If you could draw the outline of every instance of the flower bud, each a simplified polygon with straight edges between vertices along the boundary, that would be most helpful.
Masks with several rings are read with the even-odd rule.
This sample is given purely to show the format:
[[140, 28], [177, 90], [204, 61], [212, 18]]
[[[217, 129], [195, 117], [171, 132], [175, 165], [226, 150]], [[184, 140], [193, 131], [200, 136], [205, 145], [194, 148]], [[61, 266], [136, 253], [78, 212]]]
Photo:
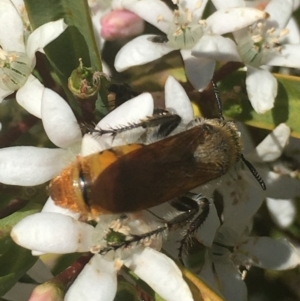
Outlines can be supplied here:
[[78, 68], [74, 69], [71, 75], [68, 80], [68, 86], [72, 93], [76, 96], [81, 99], [86, 99], [91, 97], [95, 95], [99, 90], [101, 86], [100, 76], [103, 74], [101, 72], [93, 71], [92, 68], [84, 67], [81, 59], [80, 58]]
[[47, 282], [45, 283], [37, 286], [33, 291], [29, 299], [29, 301], [63, 301], [63, 293], [59, 286], [52, 282]]
[[143, 32], [144, 28], [144, 21], [140, 17], [133, 13], [129, 11], [125, 10], [115, 10], [103, 16], [100, 22], [102, 27], [101, 30], [101, 36], [106, 40], [114, 40], [122, 38], [125, 38], [137, 35]]

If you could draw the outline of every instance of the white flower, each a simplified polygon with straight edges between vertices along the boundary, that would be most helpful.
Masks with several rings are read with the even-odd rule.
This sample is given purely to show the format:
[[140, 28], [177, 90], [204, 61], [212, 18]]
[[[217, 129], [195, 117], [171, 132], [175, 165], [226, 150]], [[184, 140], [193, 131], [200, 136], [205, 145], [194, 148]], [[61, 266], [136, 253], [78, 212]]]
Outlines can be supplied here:
[[[280, 66], [298, 68], [300, 67], [300, 51], [299, 36], [296, 40], [297, 44], [295, 42], [287, 40], [289, 31], [286, 27], [293, 11], [293, 1], [272, 0], [266, 7], [264, 11], [270, 15], [269, 20], [262, 20], [247, 28], [236, 30], [233, 34], [235, 42], [230, 39], [219, 36], [205, 36], [200, 41], [193, 49], [192, 53], [195, 57], [219, 60], [224, 61], [242, 61], [247, 67], [247, 71], [246, 84], [248, 96], [255, 111], [259, 113], [264, 113], [273, 107], [275, 98], [277, 94], [277, 81], [273, 76], [266, 68], [266, 66]], [[217, 9], [223, 9], [233, 3], [215, 0], [213, 2]], [[244, 1], [240, 0], [234, 3], [234, 5], [243, 6], [245, 5]]]
[[43, 148], [28, 146], [21, 146], [4, 148], [0, 150], [0, 164], [1, 168], [0, 177], [0, 182], [12, 185], [32, 186], [41, 184], [48, 181], [56, 175], [68, 164], [73, 160], [80, 150], [81, 132], [71, 108], [67, 104], [58, 94], [47, 88], [43, 88], [41, 98], [41, 102], [39, 108], [45, 130], [50, 140], [60, 148]]
[[[66, 28], [62, 19], [44, 24], [32, 32], [25, 41], [24, 31], [25, 31], [22, 19], [14, 5], [10, 0], [1, 0], [0, 3], [0, 86], [0, 103], [7, 96], [13, 93], [14, 91], [19, 90], [16, 97], [20, 105], [25, 106], [26, 110], [28, 94], [23, 95], [22, 87], [26, 92], [30, 91], [30, 101], [33, 102], [36, 100], [40, 103], [40, 90], [41, 85], [38, 81], [31, 73], [35, 65], [35, 52], [40, 51], [49, 43], [58, 37]], [[37, 116], [35, 110], [32, 113]]]
[[266, 179], [268, 189], [264, 195], [266, 198], [266, 204], [269, 210], [271, 217], [278, 226], [284, 228], [289, 226], [294, 220], [296, 216], [296, 207], [293, 199], [300, 196], [299, 181], [288, 174], [281, 174], [269, 168], [267, 165], [277, 160], [282, 154], [289, 140], [290, 132], [289, 127], [284, 124], [279, 124], [256, 148], [253, 152], [249, 154], [249, 158], [258, 166], [258, 170], [262, 177]]
[[174, 50], [180, 50], [182, 56], [185, 64], [186, 75], [195, 88], [202, 89], [207, 85], [213, 74], [215, 63], [213, 60], [202, 59], [191, 56], [191, 51], [200, 40], [204, 34], [213, 34], [217, 35], [231, 32], [246, 27], [258, 20], [266, 17], [265, 12], [250, 8], [239, 8], [221, 9], [215, 12], [204, 21], [200, 20], [207, 1], [198, 1], [194, 0], [180, 1], [176, 1], [178, 9], [173, 12], [163, 1], [157, 0], [116, 0], [112, 5], [114, 9], [126, 9], [133, 12], [149, 23], [155, 26], [167, 35], [168, 42], [158, 43], [153, 42], [156, 36], [154, 35], [143, 35], [136, 38], [125, 45], [118, 53], [115, 60], [115, 67], [119, 72], [123, 71], [132, 66], [141, 65], [153, 61]]
[[212, 248], [207, 251], [204, 265], [200, 273], [200, 277], [206, 281], [209, 285], [224, 296], [226, 300], [235, 301], [240, 301], [247, 300], [247, 290], [246, 285], [243, 280], [243, 276], [238, 267], [244, 267], [249, 268], [253, 265], [266, 269], [279, 270], [291, 269], [297, 266], [300, 262], [300, 257], [298, 252], [289, 242], [284, 239], [275, 240], [268, 237], [253, 237], [249, 236], [249, 220], [244, 220], [244, 224], [236, 224], [230, 220], [230, 226], [225, 222], [219, 229], [215, 238]]

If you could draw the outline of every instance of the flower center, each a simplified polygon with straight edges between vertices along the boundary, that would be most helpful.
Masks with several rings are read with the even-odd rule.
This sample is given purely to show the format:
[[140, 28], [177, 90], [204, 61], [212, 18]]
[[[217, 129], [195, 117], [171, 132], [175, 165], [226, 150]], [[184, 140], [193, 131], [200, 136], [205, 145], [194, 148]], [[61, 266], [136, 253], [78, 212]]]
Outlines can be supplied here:
[[23, 86], [31, 72], [31, 63], [29, 57], [25, 53], [15, 52], [7, 52], [0, 48], [0, 88], [4, 90], [9, 90], [14, 91], [18, 89]]
[[[203, 35], [203, 30], [206, 25], [204, 21], [197, 18], [194, 14], [196, 10], [200, 9], [202, 5], [202, 1], [198, 1], [195, 5], [194, 9], [190, 10], [189, 8], [185, 7], [185, 1], [173, 0], [173, 3], [177, 5], [178, 9], [174, 10], [173, 22], [170, 22], [169, 29], [167, 33], [167, 37], [170, 45], [178, 49], [191, 49], [199, 40]], [[164, 20], [163, 17], [159, 16], [158, 21]]]
[[248, 35], [245, 35], [238, 40], [237, 48], [240, 55], [245, 64], [250, 65], [254, 67], [258, 67], [264, 65], [268, 63], [269, 59], [281, 53], [282, 47], [281, 43], [284, 38], [288, 35], [289, 31], [288, 29], [277, 29], [273, 27], [269, 27], [267, 22], [259, 22], [249, 28]]

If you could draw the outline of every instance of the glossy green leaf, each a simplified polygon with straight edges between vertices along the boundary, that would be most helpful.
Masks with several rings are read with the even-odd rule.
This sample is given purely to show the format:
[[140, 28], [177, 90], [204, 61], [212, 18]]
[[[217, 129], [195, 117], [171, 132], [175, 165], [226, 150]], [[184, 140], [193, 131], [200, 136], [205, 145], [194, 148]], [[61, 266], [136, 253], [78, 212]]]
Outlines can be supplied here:
[[239, 71], [224, 79], [220, 85], [221, 96], [224, 106], [224, 115], [230, 118], [241, 121], [249, 125], [260, 128], [271, 130], [281, 123], [285, 123], [290, 127], [292, 131], [291, 135], [297, 138], [300, 138], [300, 120], [299, 116], [300, 106], [300, 78], [298, 77], [274, 74], [278, 81], [278, 92], [273, 109], [264, 114], [259, 114], [254, 111], [247, 97], [244, 81], [245, 81], [245, 72]]
[[121, 301], [125, 300], [132, 301], [136, 301], [140, 300], [137, 295], [136, 292], [136, 288], [131, 284], [125, 281], [121, 280], [119, 280], [118, 283], [117, 293], [114, 299], [114, 301]]
[[[99, 52], [95, 38], [92, 25], [89, 8], [86, 0], [70, 1], [72, 0], [52, 0], [48, 1], [38, 0], [24, 0], [30, 21], [34, 29], [48, 22], [62, 18], [68, 26], [65, 32], [61, 34], [58, 38], [45, 47], [45, 52], [55, 71], [58, 76], [72, 106], [73, 107], [76, 103], [67, 86], [68, 79], [72, 71], [78, 67], [79, 63], [79, 58], [82, 58], [83, 64], [88, 67], [92, 67], [96, 71], [102, 71], [102, 66]], [[101, 102], [103, 111], [106, 110], [100, 95], [97, 101]], [[104, 84], [105, 79], [101, 80]]]
[[0, 220], [0, 267], [1, 265], [0, 274], [0, 295], [4, 295], [18, 280], [21, 276], [25, 274], [29, 268], [31, 268], [38, 258], [31, 255], [31, 251], [18, 246], [11, 240], [10, 234], [12, 227], [19, 221], [25, 217], [32, 214], [40, 211], [41, 207], [40, 204], [30, 203], [19, 211], [12, 214], [7, 217]]

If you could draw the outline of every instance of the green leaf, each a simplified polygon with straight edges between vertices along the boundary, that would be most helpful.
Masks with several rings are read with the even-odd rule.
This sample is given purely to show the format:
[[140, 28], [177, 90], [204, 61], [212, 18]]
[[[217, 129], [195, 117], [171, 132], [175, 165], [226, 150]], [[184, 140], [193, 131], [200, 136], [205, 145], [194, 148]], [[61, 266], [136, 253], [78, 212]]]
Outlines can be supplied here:
[[125, 300], [132, 301], [136, 301], [140, 300], [137, 295], [136, 292], [136, 288], [131, 284], [123, 280], [119, 280], [118, 283], [117, 293], [114, 299], [114, 301], [121, 301]]
[[12, 214], [7, 217], [0, 220], [0, 267], [1, 265], [0, 274], [0, 295], [4, 295], [18, 280], [23, 275], [26, 273], [29, 268], [31, 268], [38, 258], [31, 255], [31, 251], [18, 246], [11, 240], [10, 233], [13, 226], [22, 219], [27, 216], [40, 211], [42, 207], [38, 204], [34, 203], [30, 203], [19, 211]]
[[[60, 80], [63, 87], [73, 108], [76, 106], [76, 100], [69, 90], [67, 86], [68, 79], [72, 71], [78, 67], [79, 63], [79, 58], [82, 58], [84, 66], [90, 66], [97, 71], [102, 71], [102, 67], [100, 55], [95, 38], [88, 5], [86, 0], [79, 0], [75, 1], [69, 0], [51, 0], [47, 1], [41, 0], [24, 0], [30, 21], [34, 29], [48, 22], [62, 18], [68, 26], [65, 32], [61, 34], [58, 38], [45, 47], [45, 52], [52, 66]], [[101, 92], [102, 98], [98, 95], [98, 100], [102, 105], [101, 107], [104, 114], [105, 108], [103, 99], [106, 99], [106, 90]], [[105, 87], [105, 79], [101, 81]]]
[[254, 111], [247, 97], [244, 83], [245, 79], [245, 72], [239, 71], [224, 79], [220, 85], [221, 96], [224, 108], [224, 115], [230, 118], [241, 121], [249, 125], [260, 128], [271, 130], [281, 123], [285, 123], [290, 127], [292, 131], [291, 135], [297, 138], [300, 138], [300, 121], [299, 117], [300, 105], [300, 77], [274, 74], [278, 81], [278, 92], [273, 109], [264, 114], [259, 114]]

